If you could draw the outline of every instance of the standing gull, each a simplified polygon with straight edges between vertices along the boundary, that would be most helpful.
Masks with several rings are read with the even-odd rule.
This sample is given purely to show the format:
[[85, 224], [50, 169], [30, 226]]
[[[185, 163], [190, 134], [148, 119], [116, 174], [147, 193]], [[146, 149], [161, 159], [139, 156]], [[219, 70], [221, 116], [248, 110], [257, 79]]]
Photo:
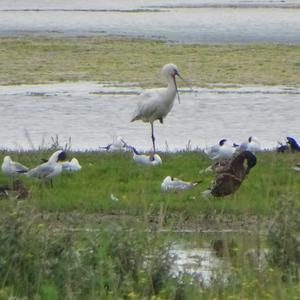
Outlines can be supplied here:
[[167, 88], [159, 89], [146, 90], [141, 96], [142, 100], [138, 105], [132, 117], [131, 122], [138, 120], [142, 120], [144, 122], [150, 123], [151, 127], [151, 136], [153, 145], [153, 149], [154, 153], [156, 152], [155, 143], [154, 129], [153, 124], [155, 120], [159, 120], [163, 124], [163, 120], [171, 110], [173, 106], [174, 100], [177, 93], [178, 97], [179, 104], [180, 100], [179, 94], [177, 88], [176, 80], [176, 76], [180, 77], [183, 81], [183, 78], [180, 76], [176, 65], [172, 64], [166, 64], [162, 69], [162, 74], [168, 83]]
[[232, 157], [236, 150], [236, 147], [233, 146], [235, 145], [231, 143], [226, 139], [221, 139], [217, 145], [212, 146], [208, 148], [204, 151], [213, 162], [219, 162], [224, 160], [229, 159]]
[[26, 173], [27, 176], [32, 177], [36, 177], [45, 180], [50, 180], [51, 182], [51, 187], [52, 185], [52, 178], [57, 176], [61, 174], [62, 170], [62, 164], [58, 162], [61, 161], [65, 160], [66, 156], [66, 152], [62, 150], [58, 150], [51, 155], [48, 161], [30, 170]]
[[254, 136], [250, 136], [247, 141], [242, 142], [238, 149], [240, 152], [244, 151], [257, 152], [261, 151], [261, 146], [259, 140]]

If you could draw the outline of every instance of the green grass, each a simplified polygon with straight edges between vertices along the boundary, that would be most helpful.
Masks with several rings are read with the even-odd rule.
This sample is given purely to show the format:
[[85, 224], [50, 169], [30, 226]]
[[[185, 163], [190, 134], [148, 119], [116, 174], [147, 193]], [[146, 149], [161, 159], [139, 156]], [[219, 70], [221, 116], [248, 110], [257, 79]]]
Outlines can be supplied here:
[[171, 62], [176, 63], [183, 76], [197, 86], [203, 86], [212, 83], [280, 85], [299, 85], [300, 79], [299, 67], [300, 63], [300, 46], [294, 45], [261, 44], [241, 45], [191, 45], [169, 44], [161, 42], [136, 39], [97, 37], [73, 38], [37, 37], [22, 37], [18, 38], [0, 38], [0, 85], [15, 84], [28, 84], [88, 80], [103, 82], [107, 81], [136, 82], [144, 86], [160, 85], [160, 69], [166, 63]]
[[[291, 169], [298, 158], [297, 154], [258, 153], [258, 162], [236, 193], [228, 197], [206, 199], [202, 197], [201, 192], [208, 188], [213, 177], [211, 173], [201, 173], [211, 162], [204, 154], [193, 152], [182, 152], [170, 154], [161, 153], [163, 164], [157, 167], [150, 167], [134, 164], [130, 153], [113, 153], [79, 152], [77, 153], [69, 153], [70, 158], [74, 156], [78, 158], [82, 166], [82, 171], [75, 173], [64, 173], [54, 180], [54, 188], [40, 184], [38, 180], [24, 178], [26, 185], [31, 191], [31, 196], [26, 200], [26, 204], [44, 212], [79, 212], [83, 214], [97, 214], [125, 216], [137, 216], [142, 219], [162, 215], [169, 226], [173, 222], [179, 227], [186, 222], [195, 225], [201, 218], [205, 218], [217, 215], [224, 216], [228, 215], [243, 216], [254, 216], [271, 217], [273, 213], [273, 204], [280, 198], [283, 202], [285, 197], [292, 197], [299, 200], [300, 192], [300, 175]], [[185, 180], [203, 180], [203, 182], [192, 190], [178, 193], [169, 192], [165, 193], [161, 191], [160, 184], [166, 175], [174, 176]], [[16, 152], [10, 153], [13, 159], [31, 167], [39, 164], [42, 157], [48, 157], [50, 152]], [[1, 174], [0, 183], [4, 183], [9, 180]], [[113, 201], [111, 195], [117, 197], [120, 201]], [[1, 153], [0, 159], [1, 161], [5, 153]], [[5, 206], [5, 200], [0, 203]]]
[[[205, 155], [196, 152], [162, 153], [163, 165], [156, 167], [139, 166], [134, 163], [130, 153], [69, 152], [69, 157], [78, 157], [83, 169], [76, 173], [64, 173], [55, 179], [53, 188], [30, 178], [23, 178], [24, 182], [31, 191], [30, 197], [19, 201], [13, 198], [3, 198], [0, 202], [0, 284], [0, 299], [7, 299], [12, 296], [45, 299], [159, 299], [298, 299], [299, 285], [287, 275], [290, 270], [295, 270], [294, 261], [298, 264], [298, 240], [293, 240], [299, 231], [299, 210], [300, 178], [291, 168], [299, 158], [298, 154], [261, 153], [257, 155], [258, 163], [251, 171], [236, 194], [221, 199], [213, 198], [208, 200], [201, 197], [201, 192], [207, 188], [213, 176], [199, 172], [211, 163]], [[207, 237], [197, 232], [183, 239], [201, 247], [211, 238], [225, 240], [224, 266], [218, 269], [219, 275], [210, 287], [204, 288], [186, 274], [178, 281], [171, 277], [169, 271], [172, 261], [167, 251], [171, 241], [183, 240], [182, 236], [177, 237], [171, 232], [161, 234], [158, 230], [163, 228], [172, 229], [188, 228], [197, 230], [210, 229], [243, 229], [252, 231], [251, 235], [243, 233], [232, 237], [220, 232], [213, 237]], [[168, 174], [189, 180], [202, 179], [203, 183], [192, 190], [179, 193], [163, 193], [160, 189], [161, 180]], [[40, 159], [50, 155], [50, 151], [22, 152], [1, 151], [0, 160], [8, 153], [15, 160], [32, 167], [40, 163]], [[247, 252], [249, 248], [258, 250], [265, 247], [274, 250], [271, 264], [261, 268], [247, 258]], [[268, 233], [270, 222], [264, 225], [265, 220], [276, 221], [268, 245], [261, 233]], [[0, 184], [7, 183], [9, 179], [0, 174]], [[294, 204], [285, 211], [283, 207], [289, 201]], [[283, 268], [280, 263], [286, 260], [290, 262], [291, 268], [285, 264]], [[111, 199], [111, 194], [118, 198], [117, 203]], [[229, 275], [228, 282], [222, 279]]]

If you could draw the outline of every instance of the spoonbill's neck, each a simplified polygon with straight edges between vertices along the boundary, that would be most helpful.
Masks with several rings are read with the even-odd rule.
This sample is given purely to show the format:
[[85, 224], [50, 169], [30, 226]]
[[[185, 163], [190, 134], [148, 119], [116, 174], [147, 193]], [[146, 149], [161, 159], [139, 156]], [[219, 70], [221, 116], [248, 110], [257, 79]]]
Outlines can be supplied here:
[[170, 75], [166, 77], [168, 83], [167, 90], [168, 97], [169, 101], [167, 102], [173, 102], [175, 98], [177, 91], [177, 87], [175, 82], [175, 78], [174, 78]]
[[174, 88], [174, 89], [176, 88], [175, 81], [174, 77], [170, 75], [166, 76], [166, 77], [168, 85], [168, 88]]

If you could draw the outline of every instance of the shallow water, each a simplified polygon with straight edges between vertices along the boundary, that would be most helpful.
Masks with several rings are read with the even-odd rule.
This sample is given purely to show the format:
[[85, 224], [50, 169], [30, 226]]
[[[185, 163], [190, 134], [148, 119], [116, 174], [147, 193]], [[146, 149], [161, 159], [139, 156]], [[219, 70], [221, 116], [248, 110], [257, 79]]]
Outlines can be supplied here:
[[190, 245], [187, 243], [175, 243], [169, 252], [174, 260], [171, 270], [172, 276], [179, 278], [184, 274], [188, 274], [204, 286], [208, 286], [218, 273], [223, 269], [223, 273], [225, 273], [225, 262], [216, 255], [212, 248], [201, 248]]
[[159, 39], [184, 43], [239, 43], [262, 42], [300, 44], [300, 20], [299, 16], [300, 8], [300, 1], [266, 1], [260, 0], [252, 1], [240, 0], [228, 1], [222, 0], [216, 1], [210, 0], [200, 1], [192, 0], [186, 1], [156, 0], [132, 1], [128, 0], [118, 1], [88, 1], [60, 1], [1, 1], [0, 8], [0, 36], [7, 36], [29, 34], [61, 34], [65, 36], [117, 35]]
[[[51, 145], [51, 138], [58, 134], [60, 143], [64, 144], [71, 137], [73, 150], [97, 149], [112, 142], [114, 137], [120, 135], [130, 144], [141, 150], [151, 150], [150, 125], [139, 121], [130, 123], [131, 116], [139, 99], [138, 94], [142, 89], [129, 86], [102, 85], [90, 82], [45, 85], [19, 86], [0, 86], [0, 111], [1, 129], [0, 134], [1, 148], [22, 149], [32, 149], [32, 142], [35, 148], [42, 146], [46, 147]], [[247, 139], [251, 135], [255, 135], [261, 142], [263, 148], [271, 148], [276, 146], [278, 140], [283, 141], [285, 136], [289, 135], [299, 138], [300, 127], [299, 116], [299, 100], [300, 88], [290, 87], [230, 87], [216, 86], [212, 89], [202, 88], [194, 88], [193, 93], [189, 90], [180, 90], [181, 98], [181, 105], [176, 101], [172, 110], [166, 118], [163, 124], [155, 123], [157, 149], [173, 151], [186, 148], [190, 140], [192, 148], [198, 147], [203, 148], [214, 144], [219, 140], [225, 137], [239, 143]]]

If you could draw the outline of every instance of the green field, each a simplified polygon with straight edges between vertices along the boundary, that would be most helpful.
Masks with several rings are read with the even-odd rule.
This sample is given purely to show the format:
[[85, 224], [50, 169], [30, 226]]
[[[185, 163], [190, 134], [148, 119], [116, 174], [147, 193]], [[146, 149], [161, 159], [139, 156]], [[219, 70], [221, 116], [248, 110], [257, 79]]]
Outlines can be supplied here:
[[[291, 169], [300, 157], [296, 154], [279, 154], [275, 152], [262, 153], [258, 154], [258, 162], [236, 194], [224, 198], [206, 199], [201, 196], [201, 192], [208, 188], [213, 177], [213, 173], [202, 173], [204, 169], [210, 165], [210, 160], [200, 152], [161, 153], [164, 165], [151, 168], [134, 163], [131, 152], [120, 153], [81, 152], [74, 153], [68, 153], [70, 159], [74, 156], [78, 158], [82, 166], [82, 171], [70, 174], [66, 172], [54, 180], [54, 188], [39, 184], [39, 182], [28, 178], [23, 178], [31, 191], [31, 195], [26, 202], [41, 210], [60, 212], [78, 211], [89, 214], [94, 213], [104, 214], [141, 216], [146, 211], [158, 213], [162, 210], [167, 214], [168, 219], [173, 217], [177, 222], [186, 218], [197, 220], [199, 216], [214, 213], [228, 215], [251, 215], [272, 216], [274, 203], [278, 198], [291, 197], [296, 199], [300, 197], [300, 175]], [[160, 186], [162, 180], [168, 175], [191, 181], [203, 180], [200, 184], [192, 190], [179, 193], [162, 193]], [[11, 155], [14, 159], [32, 167], [40, 163], [41, 158], [50, 156], [50, 152], [18, 152]], [[120, 201], [113, 201], [111, 195], [117, 197]], [[0, 179], [3, 183], [6, 180], [2, 174]], [[2, 153], [0, 160], [4, 159]]]
[[[294, 249], [299, 253], [298, 241], [292, 238], [299, 233], [299, 217], [300, 175], [290, 168], [299, 160], [299, 155], [290, 153], [282, 154], [271, 152], [257, 154], [258, 164], [251, 171], [236, 194], [220, 199], [204, 199], [200, 193], [207, 188], [213, 178], [212, 174], [200, 172], [210, 164], [209, 159], [200, 152], [160, 153], [164, 164], [156, 167], [140, 166], [133, 162], [131, 153], [68, 152], [69, 157], [77, 157], [83, 169], [75, 173], [66, 172], [55, 179], [52, 187], [30, 178], [22, 178], [31, 195], [26, 200], [16, 200], [13, 195], [1, 199], [0, 251], [2, 263], [0, 300], [11, 295], [42, 299], [197, 299], [242, 299], [298, 299], [299, 285], [294, 283], [295, 273], [292, 262], [298, 262]], [[227, 261], [226, 267], [219, 269], [219, 277], [207, 289], [195, 283], [191, 285], [191, 276], [181, 277], [181, 285], [167, 273], [172, 263], [167, 251], [174, 230], [191, 230], [196, 232], [190, 237], [195, 241], [203, 238], [202, 230], [215, 230], [219, 232], [216, 236], [225, 240], [226, 249], [223, 259]], [[201, 184], [192, 190], [178, 193], [161, 191], [160, 186], [162, 180], [167, 174], [188, 180], [203, 180]], [[30, 167], [39, 164], [41, 159], [50, 156], [49, 151], [3, 153], [0, 156], [1, 161], [6, 154]], [[261, 269], [246, 257], [250, 245], [259, 252], [262, 246], [273, 250], [269, 266]], [[227, 229], [241, 231], [243, 239], [228, 236], [222, 232]], [[230, 268], [230, 282], [223, 282], [223, 278]], [[9, 179], [1, 175], [0, 184], [9, 183]], [[291, 273], [287, 281], [281, 281], [287, 270]], [[242, 234], [243, 230], [252, 232], [249, 236]], [[160, 230], [168, 230], [163, 236]], [[151, 260], [145, 265], [145, 257]]]

